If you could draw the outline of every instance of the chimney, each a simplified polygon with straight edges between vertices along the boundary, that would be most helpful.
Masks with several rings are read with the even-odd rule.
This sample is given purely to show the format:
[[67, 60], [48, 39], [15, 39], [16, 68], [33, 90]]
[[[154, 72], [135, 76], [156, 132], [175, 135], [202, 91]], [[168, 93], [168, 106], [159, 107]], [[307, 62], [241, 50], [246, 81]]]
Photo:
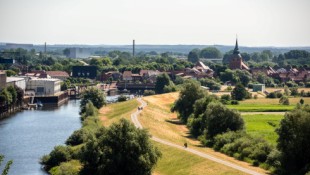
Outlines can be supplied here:
[[133, 40], [133, 57], [135, 57], [135, 40]]

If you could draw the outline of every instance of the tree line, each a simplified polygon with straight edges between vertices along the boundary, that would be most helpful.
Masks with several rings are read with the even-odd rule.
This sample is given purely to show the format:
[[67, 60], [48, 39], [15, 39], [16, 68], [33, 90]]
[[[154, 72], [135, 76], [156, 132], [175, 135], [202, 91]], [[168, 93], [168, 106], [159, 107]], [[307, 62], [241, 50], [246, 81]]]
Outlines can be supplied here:
[[[172, 112], [176, 111], [181, 121], [189, 128], [191, 135], [197, 138], [203, 145], [214, 148], [216, 150], [241, 160], [246, 160], [255, 166], [259, 166], [268, 169], [277, 174], [292, 174], [301, 175], [310, 171], [309, 165], [310, 159], [310, 153], [308, 148], [310, 147], [310, 104], [299, 103], [293, 111], [286, 113], [276, 132], [279, 136], [276, 146], [270, 144], [265, 140], [261, 138], [251, 136], [246, 133], [243, 119], [238, 111], [233, 109], [229, 109], [221, 103], [223, 99], [227, 100], [230, 99], [228, 95], [220, 99], [217, 96], [208, 94], [200, 88], [200, 84], [196, 81], [186, 81], [181, 89], [179, 97], [175, 102], [171, 110]], [[244, 88], [242, 84], [239, 84], [239, 86], [234, 88]]]

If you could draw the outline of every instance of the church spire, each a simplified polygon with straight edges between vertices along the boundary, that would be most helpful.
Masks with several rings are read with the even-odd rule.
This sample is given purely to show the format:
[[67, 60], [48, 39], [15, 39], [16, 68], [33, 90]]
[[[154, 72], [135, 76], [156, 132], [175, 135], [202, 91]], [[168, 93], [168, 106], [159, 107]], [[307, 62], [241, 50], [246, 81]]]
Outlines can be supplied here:
[[236, 42], [235, 47], [233, 53], [234, 54], [240, 54], [238, 46], [238, 38], [236, 38]]

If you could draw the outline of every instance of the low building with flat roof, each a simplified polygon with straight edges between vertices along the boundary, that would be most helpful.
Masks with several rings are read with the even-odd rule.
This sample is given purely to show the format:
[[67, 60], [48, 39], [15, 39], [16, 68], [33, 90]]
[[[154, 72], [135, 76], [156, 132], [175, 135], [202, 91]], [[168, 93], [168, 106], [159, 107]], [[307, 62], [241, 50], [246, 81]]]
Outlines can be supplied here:
[[61, 90], [61, 82], [63, 82], [59, 79], [47, 78], [32, 78], [34, 79], [30, 79], [27, 83], [26, 89], [28, 90], [32, 90], [34, 91], [36, 96], [52, 96], [60, 92]]
[[253, 84], [253, 92], [259, 92], [257, 91], [264, 92], [265, 90], [265, 84]]

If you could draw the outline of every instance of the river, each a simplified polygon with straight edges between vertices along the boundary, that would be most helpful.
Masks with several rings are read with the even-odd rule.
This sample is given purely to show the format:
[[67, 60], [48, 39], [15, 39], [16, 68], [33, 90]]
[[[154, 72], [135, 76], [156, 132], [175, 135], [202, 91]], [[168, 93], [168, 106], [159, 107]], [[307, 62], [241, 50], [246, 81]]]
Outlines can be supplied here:
[[71, 135], [73, 131], [79, 129], [81, 126], [79, 115], [79, 101], [71, 100], [59, 107], [49, 108], [45, 107], [37, 110], [26, 110], [15, 114], [6, 119], [0, 120], [0, 153], [5, 155], [5, 160], [0, 168], [0, 174], [2, 171], [5, 163], [9, 160], [14, 160], [9, 172], [9, 175], [46, 175], [46, 174], [39, 163], [40, 158], [45, 154], [48, 154], [56, 145], [63, 144], [67, 138]]

